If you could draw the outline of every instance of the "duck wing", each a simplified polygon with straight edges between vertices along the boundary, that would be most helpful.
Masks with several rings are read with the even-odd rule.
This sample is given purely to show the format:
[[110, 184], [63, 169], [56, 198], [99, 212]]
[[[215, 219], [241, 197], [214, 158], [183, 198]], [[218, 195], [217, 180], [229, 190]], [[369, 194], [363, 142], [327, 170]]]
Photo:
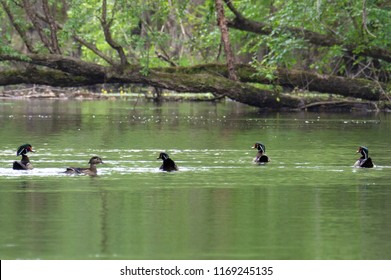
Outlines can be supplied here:
[[68, 167], [65, 172], [65, 173], [70, 174], [80, 174], [87, 169], [89, 168], [80, 168], [72, 167]]

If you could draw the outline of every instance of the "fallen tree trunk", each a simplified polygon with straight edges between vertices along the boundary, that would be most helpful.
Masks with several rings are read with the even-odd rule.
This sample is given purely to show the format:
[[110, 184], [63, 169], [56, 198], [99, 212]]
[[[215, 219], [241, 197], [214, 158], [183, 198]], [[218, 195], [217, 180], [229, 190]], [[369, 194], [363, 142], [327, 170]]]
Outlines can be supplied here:
[[[236, 101], [249, 105], [261, 108], [281, 109], [286, 108], [292, 109], [305, 108], [306, 102], [300, 97], [294, 95], [284, 94], [278, 92], [257, 87], [249, 83], [272, 84], [292, 88], [301, 88], [369, 100], [380, 100], [384, 97], [381, 86], [377, 83], [366, 80], [352, 79], [330, 76], [322, 76], [307, 72], [300, 71], [278, 70], [275, 74], [276, 78], [272, 81], [256, 74], [254, 69], [247, 65], [236, 65], [239, 81], [233, 81], [228, 78], [227, 68], [223, 65], [217, 64], [202, 65], [190, 67], [151, 68], [148, 75], [143, 75], [139, 66], [129, 65], [119, 70], [113, 67], [106, 67], [93, 63], [82, 61], [74, 58], [58, 55], [39, 55], [33, 54], [23, 58], [13, 57], [12, 60], [27, 61], [33, 65], [46, 67], [31, 67], [27, 70], [0, 71], [0, 85], [17, 84], [42, 84], [55, 86], [70, 87], [106, 83], [142, 84], [179, 92], [200, 93], [210, 92], [217, 96], [224, 95]], [[0, 56], [0, 60], [11, 59], [11, 57]]]
[[[26, 62], [27, 61], [31, 64], [48, 67], [52, 69], [40, 69], [28, 70], [33, 74], [28, 74], [25, 70], [18, 73], [16, 69], [11, 72], [0, 73], [0, 85], [23, 83], [34, 84], [43, 84], [55, 86], [76, 86], [106, 83], [125, 83], [149, 85], [155, 87], [167, 89], [179, 92], [204, 93], [208, 92], [218, 95], [224, 95], [234, 100], [248, 105], [262, 108], [266, 107], [275, 109], [290, 108], [297, 108], [302, 104], [302, 100], [298, 97], [258, 88], [246, 83], [231, 80], [223, 76], [212, 74], [207, 72], [193, 73], [164, 71], [165, 68], [150, 69], [149, 75], [143, 75], [139, 66], [130, 65], [119, 70], [112, 67], [106, 67], [93, 63], [87, 62], [64, 56], [58, 55], [40, 55], [32, 54], [25, 57], [12, 57], [13, 60]], [[11, 57], [0, 56], [0, 59], [11, 59]]]
[[[321, 75], [305, 71], [295, 70], [279, 69], [274, 72], [275, 79], [271, 80], [262, 75], [258, 75], [252, 67], [248, 65], [238, 65], [235, 67], [240, 81], [254, 83], [279, 85], [291, 89], [300, 89], [322, 93], [332, 94], [336, 94], [347, 97], [357, 98], [374, 101], [383, 100], [388, 100], [386, 93], [387, 84], [363, 79], [354, 79], [328, 75]], [[191, 74], [202, 73], [208, 73], [228, 77], [228, 73], [224, 65], [216, 64], [208, 64], [182, 68], [169, 68], [161, 69], [160, 71]]]

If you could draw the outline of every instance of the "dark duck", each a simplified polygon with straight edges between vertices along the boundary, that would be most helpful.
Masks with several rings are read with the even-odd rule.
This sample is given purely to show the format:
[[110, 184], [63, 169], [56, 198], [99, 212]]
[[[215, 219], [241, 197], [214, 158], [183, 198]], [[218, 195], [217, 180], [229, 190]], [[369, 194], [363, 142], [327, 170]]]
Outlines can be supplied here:
[[368, 148], [364, 146], [360, 146], [356, 152], [361, 154], [361, 156], [356, 162], [354, 165], [355, 167], [368, 168], [373, 168], [374, 166], [374, 165], [371, 158], [369, 156], [369, 152]]
[[29, 158], [26, 154], [29, 152], [35, 152], [30, 144], [25, 144], [21, 146], [20, 146], [17, 151], [17, 156], [22, 156], [22, 157], [21, 161], [14, 161], [13, 165], [13, 169], [16, 170], [30, 170], [34, 168], [30, 162]]
[[174, 161], [170, 158], [169, 157], [167, 153], [162, 152], [157, 159], [162, 159], [163, 161], [163, 162], [159, 169], [165, 171], [169, 172], [173, 171], [177, 171], [178, 169], [178, 168]]
[[88, 168], [82, 168], [72, 167], [68, 167], [65, 172], [67, 174], [83, 174], [91, 176], [97, 176], [97, 170], [96, 165], [99, 164], [103, 164], [103, 162], [101, 158], [97, 156], [93, 156], [89, 161], [90, 167]]
[[265, 145], [261, 143], [258, 142], [254, 144], [253, 149], [257, 149], [258, 151], [254, 160], [255, 164], [256, 163], [264, 164], [270, 161], [269, 157], [265, 154], [266, 150]]

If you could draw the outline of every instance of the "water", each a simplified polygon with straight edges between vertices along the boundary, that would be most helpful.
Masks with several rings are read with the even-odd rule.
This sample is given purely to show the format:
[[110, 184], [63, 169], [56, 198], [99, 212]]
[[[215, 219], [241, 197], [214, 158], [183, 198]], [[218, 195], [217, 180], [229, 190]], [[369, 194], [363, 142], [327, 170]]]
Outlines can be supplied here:
[[[365, 259], [391, 259], [391, 185], [390, 138], [391, 116], [386, 114], [259, 113], [256, 109], [230, 102], [220, 104], [200, 103], [167, 103], [160, 106], [133, 100], [103, 101], [19, 100], [8, 100], [0, 102], [0, 259]], [[31, 143], [37, 152], [29, 155], [35, 169], [29, 171], [13, 171], [11, 167], [18, 145]], [[87, 167], [88, 159], [95, 155], [101, 156], [105, 164], [98, 165], [98, 177], [70, 176], [62, 173], [67, 166]], [[359, 145], [367, 145], [376, 167], [372, 169], [358, 169], [351, 167], [359, 155], [354, 154]], [[262, 141], [271, 160], [266, 166], [257, 166], [251, 162], [256, 152], [250, 148], [256, 141]], [[161, 161], [156, 159], [160, 151], [166, 151], [181, 169], [178, 173], [159, 172]]]

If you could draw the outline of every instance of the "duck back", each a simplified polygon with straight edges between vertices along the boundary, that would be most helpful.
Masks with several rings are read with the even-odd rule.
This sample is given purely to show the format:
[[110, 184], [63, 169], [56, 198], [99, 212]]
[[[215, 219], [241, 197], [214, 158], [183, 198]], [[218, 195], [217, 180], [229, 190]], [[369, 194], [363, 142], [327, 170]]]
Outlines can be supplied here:
[[22, 160], [20, 161], [14, 161], [13, 165], [13, 169], [16, 170], [30, 170], [34, 168], [30, 162], [29, 158], [24, 154], [22, 156]]
[[263, 155], [257, 155], [257, 156], [254, 161], [257, 163], [267, 163], [271, 160], [267, 157], [269, 156]]
[[32, 165], [29, 162], [25, 163], [24, 163], [20, 161], [14, 161], [13, 165], [13, 169], [16, 170], [29, 170], [33, 169]]
[[161, 170], [170, 172], [173, 171], [177, 171], [178, 169], [178, 168], [173, 160], [169, 158], [163, 160], [163, 163], [160, 168]]
[[365, 168], [373, 168], [374, 166], [374, 165], [371, 158], [370, 157], [366, 159], [363, 159], [360, 163], [360, 167]]

